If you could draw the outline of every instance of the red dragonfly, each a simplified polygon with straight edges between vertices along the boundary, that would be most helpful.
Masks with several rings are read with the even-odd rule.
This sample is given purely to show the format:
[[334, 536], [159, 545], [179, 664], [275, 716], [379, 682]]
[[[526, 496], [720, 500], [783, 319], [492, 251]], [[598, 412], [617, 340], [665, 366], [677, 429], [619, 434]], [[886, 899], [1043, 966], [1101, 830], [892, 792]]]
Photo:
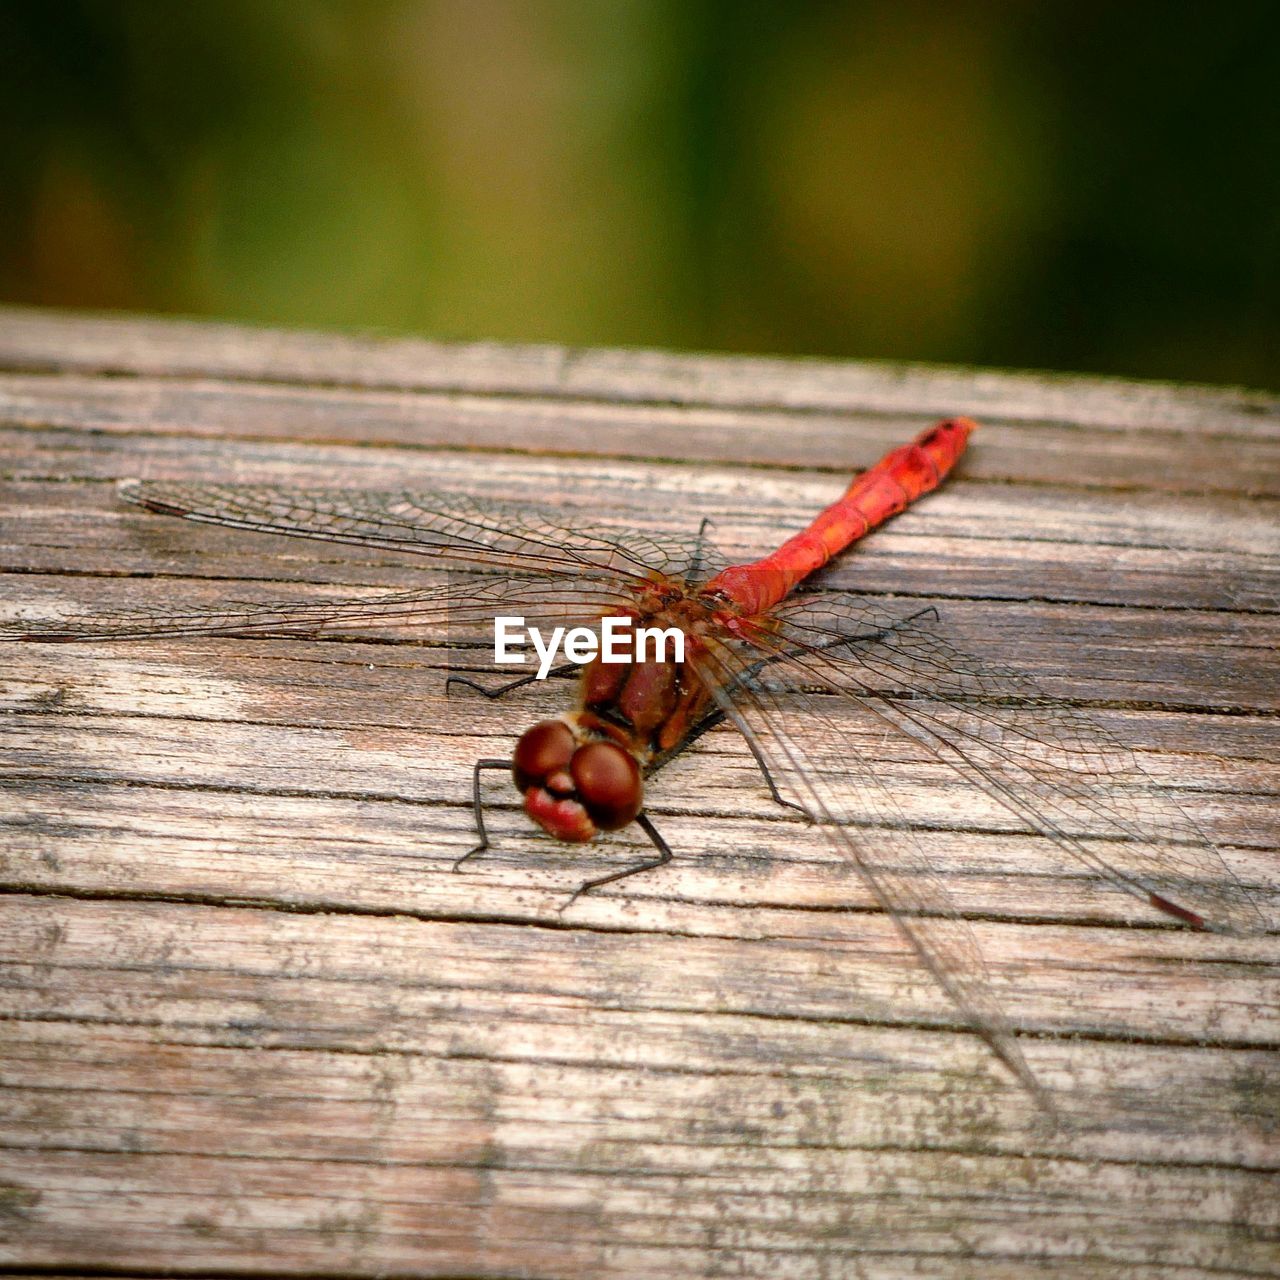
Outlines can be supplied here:
[[[636, 822], [656, 851], [639, 865], [586, 882], [573, 896], [668, 862], [673, 854], [644, 808], [644, 782], [705, 732], [727, 720], [742, 734], [775, 801], [800, 810], [861, 878], [965, 1020], [1047, 1110], [1052, 1103], [1027, 1063], [991, 991], [975, 938], [930, 863], [925, 832], [909, 821], [892, 789], [853, 743], [891, 731], [904, 734], [1015, 818], [1024, 830], [1045, 837], [1094, 875], [1191, 927], [1250, 933], [1266, 927], [1258, 909], [1210, 841], [1124, 747], [1081, 709], [1055, 704], [1022, 675], [985, 665], [943, 637], [939, 612], [832, 590], [795, 590], [834, 556], [938, 485], [956, 464], [976, 423], [960, 417], [939, 423], [856, 478], [842, 497], [771, 555], [749, 564], [727, 565], [713, 556], [704, 527], [693, 537], [646, 533], [600, 524], [564, 523], [550, 512], [445, 492], [373, 492], [167, 482], [124, 482], [122, 497], [150, 511], [228, 527], [413, 553], [442, 578], [414, 590], [358, 599], [284, 605], [230, 605], [218, 612], [175, 612], [9, 622], [0, 638], [51, 641], [203, 634], [295, 634], [377, 621], [439, 629], [456, 642], [459, 627], [518, 613], [532, 624], [598, 625], [611, 615], [684, 632], [685, 660], [581, 665], [575, 709], [526, 730], [509, 760], [480, 760], [474, 770], [474, 810], [480, 843], [456, 865], [487, 847], [480, 777], [486, 769], [511, 770], [529, 817], [559, 841], [583, 841]], [[489, 694], [494, 697], [534, 678], [527, 676]]]

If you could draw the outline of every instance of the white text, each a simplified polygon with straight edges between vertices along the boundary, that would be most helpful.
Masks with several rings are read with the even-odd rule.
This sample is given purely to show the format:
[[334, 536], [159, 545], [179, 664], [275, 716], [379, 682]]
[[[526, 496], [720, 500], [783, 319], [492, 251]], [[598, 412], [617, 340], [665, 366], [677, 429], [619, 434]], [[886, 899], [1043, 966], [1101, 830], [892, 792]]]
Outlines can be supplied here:
[[599, 634], [590, 627], [555, 627], [548, 638], [535, 626], [526, 626], [523, 616], [495, 616], [494, 662], [503, 665], [522, 665], [525, 661], [524, 643], [530, 643], [538, 658], [537, 680], [545, 679], [550, 673], [556, 654], [562, 649], [570, 663], [580, 665], [598, 658], [605, 663], [658, 662], [683, 662], [685, 634], [680, 628], [635, 627], [632, 617], [623, 615], [602, 618]]

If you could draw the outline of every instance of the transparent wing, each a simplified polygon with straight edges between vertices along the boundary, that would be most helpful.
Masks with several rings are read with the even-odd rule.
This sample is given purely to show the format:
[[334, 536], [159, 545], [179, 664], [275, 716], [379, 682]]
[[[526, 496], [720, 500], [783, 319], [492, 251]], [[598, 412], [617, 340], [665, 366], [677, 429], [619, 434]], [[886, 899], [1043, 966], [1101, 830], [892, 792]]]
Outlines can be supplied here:
[[[850, 719], [875, 720], [866, 706], [851, 699], [842, 709], [843, 726], [823, 709], [820, 699], [777, 685], [773, 667], [760, 670], [759, 655], [713, 641], [693, 661], [717, 704], [750, 743], [778, 786], [801, 804], [836, 851], [856, 867], [876, 904], [893, 920], [925, 968], [955, 1004], [966, 1024], [982, 1038], [1042, 1107], [1052, 1114], [1054, 1105], [1028, 1065], [992, 991], [986, 966], [971, 928], [955, 908], [944, 885], [890, 790], [877, 779], [873, 765], [858, 764], [848, 748]], [[868, 823], [893, 835], [892, 857], [872, 848], [861, 828]]]
[[277, 604], [228, 601], [202, 608], [157, 606], [120, 613], [0, 620], [0, 640], [128, 639], [180, 634], [305, 634], [371, 623], [452, 629], [469, 623], [490, 625], [496, 613], [518, 613], [531, 624], [593, 625], [602, 614], [624, 610], [658, 573], [673, 575], [702, 565], [708, 552], [702, 536], [648, 533], [600, 524], [569, 526], [537, 508], [445, 492], [389, 492], [190, 483], [125, 481], [119, 489], [123, 499], [147, 510], [225, 527], [398, 551], [423, 557], [426, 585], [416, 590]]
[[437, 567], [484, 566], [521, 572], [582, 577], [596, 574], [642, 581], [654, 571], [683, 576], [704, 553], [701, 536], [636, 531], [599, 522], [566, 524], [548, 510], [443, 491], [391, 491], [314, 489], [135, 480], [122, 482], [119, 495], [126, 501], [151, 511], [220, 526], [400, 551], [430, 557]]
[[768, 667], [769, 679], [845, 695], [916, 741], [1034, 831], [1047, 838], [1096, 875], [1179, 920], [1197, 927], [1246, 934], [1266, 930], [1266, 921], [1250, 892], [1236, 879], [1217, 848], [1181, 807], [1175, 794], [1157, 785], [1135, 754], [1084, 710], [1049, 699], [1028, 677], [979, 660], [942, 635], [942, 621], [932, 609], [911, 618], [908, 605], [896, 610], [841, 593], [797, 598], [780, 608], [769, 632], [755, 637], [771, 653], [787, 655]]
[[508, 576], [454, 576], [417, 590], [329, 599], [275, 603], [229, 601], [207, 607], [156, 606], [123, 612], [0, 618], [0, 641], [69, 642], [83, 640], [124, 640], [186, 635], [313, 635], [374, 625], [412, 628], [416, 636], [460, 643], [493, 639], [493, 620], [497, 614], [521, 615], [529, 625], [595, 625], [603, 615], [624, 610], [633, 597], [626, 590], [610, 589], [593, 580], [515, 578]]

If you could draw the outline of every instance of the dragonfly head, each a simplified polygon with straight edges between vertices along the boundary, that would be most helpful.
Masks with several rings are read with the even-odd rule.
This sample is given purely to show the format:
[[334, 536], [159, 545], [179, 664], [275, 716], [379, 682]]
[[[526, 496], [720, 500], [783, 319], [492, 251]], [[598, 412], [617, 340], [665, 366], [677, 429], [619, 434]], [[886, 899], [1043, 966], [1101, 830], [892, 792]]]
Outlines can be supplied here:
[[581, 742], [569, 726], [561, 720], [545, 720], [533, 726], [522, 735], [513, 754], [513, 779], [524, 797], [524, 809], [534, 821], [555, 838], [572, 842], [586, 842], [602, 831], [616, 830], [632, 822], [642, 809], [643, 787], [639, 766], [633, 756], [616, 743], [598, 740]]

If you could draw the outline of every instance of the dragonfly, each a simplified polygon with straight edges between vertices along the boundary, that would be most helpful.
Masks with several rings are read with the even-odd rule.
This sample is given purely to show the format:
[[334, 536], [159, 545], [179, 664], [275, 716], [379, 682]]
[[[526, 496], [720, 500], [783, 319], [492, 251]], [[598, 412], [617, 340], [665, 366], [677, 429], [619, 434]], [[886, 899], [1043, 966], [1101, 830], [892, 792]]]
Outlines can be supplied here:
[[[599, 625], [614, 617], [678, 631], [686, 641], [683, 657], [571, 663], [553, 673], [577, 675], [577, 699], [563, 715], [536, 723], [521, 735], [510, 758], [475, 762], [472, 799], [478, 842], [453, 869], [489, 848], [481, 786], [486, 770], [509, 771], [528, 817], [554, 839], [575, 844], [636, 823], [653, 848], [644, 861], [584, 883], [571, 898], [670, 862], [673, 852], [645, 807], [646, 783], [707, 732], [727, 723], [745, 740], [772, 800], [803, 815], [831, 851], [858, 872], [874, 907], [887, 915], [958, 1013], [1041, 1107], [1053, 1114], [1053, 1099], [1028, 1064], [997, 999], [971, 925], [954, 904], [930, 856], [928, 829], [910, 816], [865, 743], [901, 734], [1026, 831], [1048, 841], [1086, 872], [1187, 927], [1251, 935], [1268, 927], [1253, 897], [1169, 789], [1159, 787], [1130, 750], [1084, 708], [1052, 700], [1026, 675], [983, 661], [945, 635], [937, 608], [813, 585], [812, 575], [879, 526], [939, 486], [957, 464], [977, 423], [959, 416], [937, 423], [854, 478], [843, 495], [769, 556], [732, 565], [711, 543], [706, 520], [695, 533], [658, 532], [567, 518], [553, 510], [450, 492], [313, 489], [175, 481], [122, 481], [120, 497], [145, 511], [236, 529], [405, 553], [419, 558], [427, 580], [413, 589], [352, 598], [10, 621], [0, 625], [0, 639], [55, 642], [195, 635], [292, 635], [389, 622], [457, 643], [466, 630], [514, 614], [535, 625]], [[449, 679], [500, 697], [534, 678], [527, 675], [493, 690], [456, 674]]]

